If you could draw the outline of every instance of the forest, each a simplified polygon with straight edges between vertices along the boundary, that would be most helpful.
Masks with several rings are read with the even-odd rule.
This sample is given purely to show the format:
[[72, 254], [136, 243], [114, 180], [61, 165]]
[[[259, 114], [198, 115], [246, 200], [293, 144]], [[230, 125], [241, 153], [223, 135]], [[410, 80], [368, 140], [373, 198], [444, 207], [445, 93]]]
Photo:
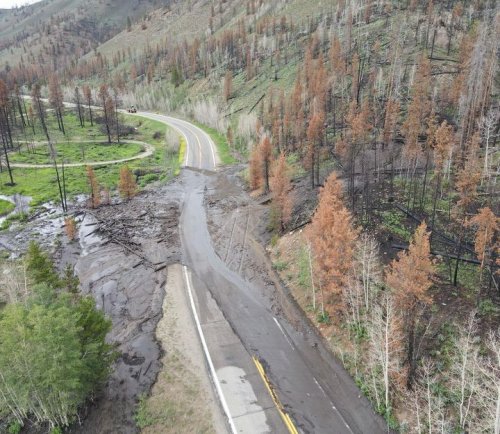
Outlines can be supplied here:
[[[3, 150], [0, 160], [2, 194], [27, 193], [19, 187], [23, 169], [10, 166], [19, 161], [37, 163], [34, 141], [46, 142], [52, 194], [64, 212], [68, 211], [68, 187], [71, 177], [83, 179], [70, 193], [85, 193], [90, 207], [97, 207], [115, 191], [128, 200], [149, 180], [171, 179], [179, 169], [179, 137], [170, 138], [176, 144], [165, 153], [156, 147], [151, 160], [110, 169], [64, 168], [71, 160], [54, 143], [75, 140], [75, 159], [84, 151], [74, 131], [97, 127], [84, 138], [113, 145], [132, 139], [150, 143], [159, 127], [143, 124], [136, 133], [132, 120], [118, 111], [129, 106], [178, 114], [195, 121], [214, 134], [226, 156], [224, 163], [242, 164], [241, 174], [252, 197], [269, 197], [269, 244], [274, 265], [285, 285], [391, 429], [403, 432], [500, 433], [500, 158], [498, 142], [500, 131], [499, 81], [500, 9], [496, 2], [486, 0], [460, 1], [408, 0], [404, 1], [338, 0], [319, 4], [304, 0], [218, 0], [211, 2], [172, 2], [127, 23], [120, 33], [79, 58], [67, 53], [57, 65], [49, 56], [26, 56], [0, 70], [0, 127]], [[42, 297], [58, 298], [54, 305], [69, 310], [80, 309], [81, 300], [52, 293], [58, 286], [42, 281], [43, 296], [34, 288], [29, 306], [47, 306]], [[158, 28], [174, 29], [197, 14], [204, 16], [188, 36], [162, 33]], [[0, 323], [22, 315], [28, 323], [31, 312], [14, 303], [0, 311]], [[44, 410], [13, 406], [11, 413], [20, 417]], [[144, 150], [120, 147], [111, 151], [127, 158]], [[0, 414], [9, 401], [0, 385]], [[70, 211], [66, 218], [70, 233], [74, 230]], [[62, 426], [69, 419], [55, 419]]]

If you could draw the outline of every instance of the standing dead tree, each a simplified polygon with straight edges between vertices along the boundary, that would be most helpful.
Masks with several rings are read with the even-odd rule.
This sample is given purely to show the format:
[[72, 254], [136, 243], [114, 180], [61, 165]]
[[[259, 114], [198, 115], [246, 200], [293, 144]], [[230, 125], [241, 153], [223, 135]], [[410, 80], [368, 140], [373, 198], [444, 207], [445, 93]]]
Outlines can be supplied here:
[[[318, 206], [312, 220], [308, 236], [311, 241], [315, 260], [316, 271], [319, 279], [320, 287], [325, 290], [329, 297], [340, 295], [348, 280], [349, 274], [353, 266], [355, 247], [355, 242], [360, 231], [354, 227], [352, 215], [343, 203], [342, 183], [337, 177], [337, 173], [333, 172], [325, 181], [325, 186], [320, 190]], [[325, 297], [322, 290], [322, 309], [324, 314]]]
[[398, 253], [398, 259], [393, 261], [388, 268], [386, 279], [387, 285], [394, 290], [396, 303], [403, 317], [403, 327], [406, 345], [406, 362], [408, 366], [407, 384], [410, 389], [413, 384], [419, 353], [418, 348], [421, 337], [420, 325], [419, 323], [425, 308], [431, 304], [432, 299], [428, 292], [432, 284], [432, 277], [434, 273], [434, 266], [431, 260], [430, 251], [429, 234], [424, 221], [417, 229], [411, 241], [408, 251]]
[[87, 84], [83, 86], [82, 90], [84, 98], [87, 104], [91, 126], [93, 126], [92, 106], [93, 102], [92, 92], [90, 87]]
[[66, 202], [61, 179], [57, 162], [57, 157], [56, 150], [50, 137], [47, 125], [45, 108], [41, 96], [40, 87], [38, 83], [33, 86], [31, 98], [32, 98], [32, 103], [35, 107], [41, 125], [48, 142], [49, 153], [55, 170], [58, 187], [60, 198], [62, 208], [65, 213], [67, 212], [67, 204]]
[[10, 109], [10, 103], [7, 86], [4, 81], [0, 79], [0, 132], [4, 153], [5, 162], [8, 170], [10, 181], [10, 185], [15, 185], [9, 160], [8, 152], [8, 148], [12, 148], [12, 137], [9, 117]]
[[291, 186], [289, 174], [289, 170], [284, 153], [281, 153], [278, 159], [274, 164], [273, 171], [273, 176], [270, 181], [271, 191], [273, 198], [273, 203], [272, 205], [274, 216], [273, 216], [280, 231], [283, 232], [290, 219], [293, 207], [293, 200], [291, 194]]

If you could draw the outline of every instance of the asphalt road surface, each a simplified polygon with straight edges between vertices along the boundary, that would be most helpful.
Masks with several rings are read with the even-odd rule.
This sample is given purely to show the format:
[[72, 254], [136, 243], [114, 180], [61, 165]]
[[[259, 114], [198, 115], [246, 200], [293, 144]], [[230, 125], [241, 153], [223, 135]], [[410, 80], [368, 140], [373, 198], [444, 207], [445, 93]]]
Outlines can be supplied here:
[[138, 112], [137, 115], [145, 117], [165, 123], [170, 126], [175, 128], [184, 138], [187, 146], [183, 166], [211, 170], [215, 169], [218, 163], [215, 145], [209, 136], [202, 130], [198, 127], [186, 121], [173, 117], [147, 112]]
[[[299, 431], [304, 433], [375, 434], [388, 432], [387, 426], [381, 417], [375, 414], [370, 404], [337, 360], [320, 343], [311, 347], [311, 337], [295, 330], [285, 318], [277, 318], [272, 312], [269, 301], [259, 288], [246, 281], [238, 274], [230, 270], [214, 251], [208, 230], [203, 202], [206, 177], [203, 170], [184, 170], [181, 176], [185, 191], [185, 196], [180, 225], [185, 264], [190, 267], [195, 293], [203, 300], [205, 290], [214, 299], [225, 318], [250, 355], [257, 357], [263, 364], [281, 402]], [[197, 127], [183, 120], [157, 114], [143, 112], [138, 115], [161, 121], [175, 128], [186, 138], [187, 148], [184, 165], [196, 169], [215, 170], [218, 162], [215, 147], [209, 136]], [[202, 319], [210, 315], [204, 303], [199, 303], [199, 315]], [[219, 336], [219, 348], [224, 348], [224, 336]]]

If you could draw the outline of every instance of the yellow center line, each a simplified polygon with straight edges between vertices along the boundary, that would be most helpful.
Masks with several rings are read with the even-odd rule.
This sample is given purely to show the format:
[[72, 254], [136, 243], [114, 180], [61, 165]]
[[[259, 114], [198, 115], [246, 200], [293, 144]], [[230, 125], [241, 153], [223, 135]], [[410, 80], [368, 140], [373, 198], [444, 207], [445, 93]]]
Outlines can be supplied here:
[[288, 430], [292, 434], [299, 434], [299, 433], [292, 420], [288, 413], [286, 412], [275, 391], [269, 379], [266, 374], [263, 366], [257, 357], [253, 356], [252, 358], [261, 377], [265, 385], [268, 390], [275, 405]]

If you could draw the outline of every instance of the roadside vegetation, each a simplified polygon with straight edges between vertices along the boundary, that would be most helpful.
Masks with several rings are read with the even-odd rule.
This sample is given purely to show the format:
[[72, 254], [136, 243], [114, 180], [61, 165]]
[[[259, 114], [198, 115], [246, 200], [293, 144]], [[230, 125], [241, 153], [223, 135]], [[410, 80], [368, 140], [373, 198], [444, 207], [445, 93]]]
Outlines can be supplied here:
[[[500, 13], [497, 3], [485, 0], [437, 2], [432, 0], [335, 2], [325, 4], [308, 0], [277, 2], [229, 0], [222, 2], [177, 2], [133, 22], [97, 50], [86, 49], [84, 59], [68, 54], [58, 64], [55, 52], [36, 57], [19, 34], [26, 55], [0, 72], [0, 124], [2, 140], [1, 193], [31, 196], [35, 205], [51, 199], [67, 210], [67, 196], [87, 193], [90, 207], [99, 206], [119, 184], [124, 199], [150, 181], [174, 177], [182, 163], [185, 144], [178, 138], [164, 142], [164, 129], [152, 122], [117, 114], [117, 106], [177, 112], [197, 122], [216, 142], [222, 164], [248, 160], [247, 180], [252, 194], [269, 201], [274, 267], [375, 407], [393, 429], [414, 433], [499, 432], [500, 223], [499, 82]], [[119, 137], [144, 141], [155, 146], [154, 156], [131, 162], [126, 170], [116, 166], [62, 169], [63, 143], [106, 142], [119, 153]], [[45, 155], [55, 168], [35, 170], [9, 168], [9, 155], [15, 160], [35, 141], [52, 143]], [[150, 421], [150, 414], [140, 405], [137, 422]], [[77, 107], [66, 110], [61, 101], [70, 98]], [[21, 98], [21, 89], [32, 94], [28, 102]], [[50, 98], [48, 104], [41, 100], [42, 93]], [[79, 156], [68, 148], [67, 155]]]
[[[30, 206], [36, 206], [50, 201], [61, 202], [59, 184], [65, 191], [67, 201], [79, 194], [88, 194], [90, 190], [85, 169], [85, 162], [113, 161], [136, 156], [145, 150], [144, 145], [137, 143], [129, 143], [128, 140], [142, 142], [152, 145], [154, 150], [151, 156], [126, 163], [134, 174], [138, 183], [142, 187], [151, 182], [171, 179], [179, 171], [178, 147], [176, 134], [166, 134], [169, 130], [163, 123], [139, 117], [135, 117], [118, 114], [120, 143], [117, 137], [111, 145], [107, 143], [99, 110], [93, 113], [93, 125], [89, 125], [90, 115], [87, 111], [87, 123], [82, 127], [76, 114], [68, 108], [64, 114], [65, 135], [58, 129], [56, 116], [48, 112], [45, 119], [47, 130], [54, 133], [49, 136], [54, 141], [51, 147], [48, 146], [43, 127], [33, 118], [31, 126], [13, 128], [14, 139], [9, 156], [9, 163], [44, 164], [53, 164], [54, 154], [59, 168], [59, 183], [57, 173], [51, 168], [12, 168], [11, 172], [15, 183], [9, 186], [10, 174], [5, 170], [0, 173], [0, 182], [2, 186], [2, 194], [9, 196], [20, 194], [31, 198]], [[95, 167], [94, 170], [102, 188], [111, 192], [117, 189], [121, 164], [111, 164]], [[75, 163], [82, 163], [82, 167], [65, 167], [63, 180], [63, 164]], [[27, 104], [27, 111], [31, 112], [31, 105]]]
[[33, 422], [47, 426], [53, 433], [77, 419], [80, 406], [94, 395], [107, 378], [114, 357], [111, 345], [105, 342], [106, 335], [112, 325], [96, 307], [93, 298], [82, 296], [79, 292], [78, 281], [70, 267], [62, 274], [58, 274], [47, 254], [32, 242], [24, 259], [19, 262], [0, 263], [3, 278], [0, 288], [0, 410], [0, 431], [5, 432], [20, 432], [22, 426]]

